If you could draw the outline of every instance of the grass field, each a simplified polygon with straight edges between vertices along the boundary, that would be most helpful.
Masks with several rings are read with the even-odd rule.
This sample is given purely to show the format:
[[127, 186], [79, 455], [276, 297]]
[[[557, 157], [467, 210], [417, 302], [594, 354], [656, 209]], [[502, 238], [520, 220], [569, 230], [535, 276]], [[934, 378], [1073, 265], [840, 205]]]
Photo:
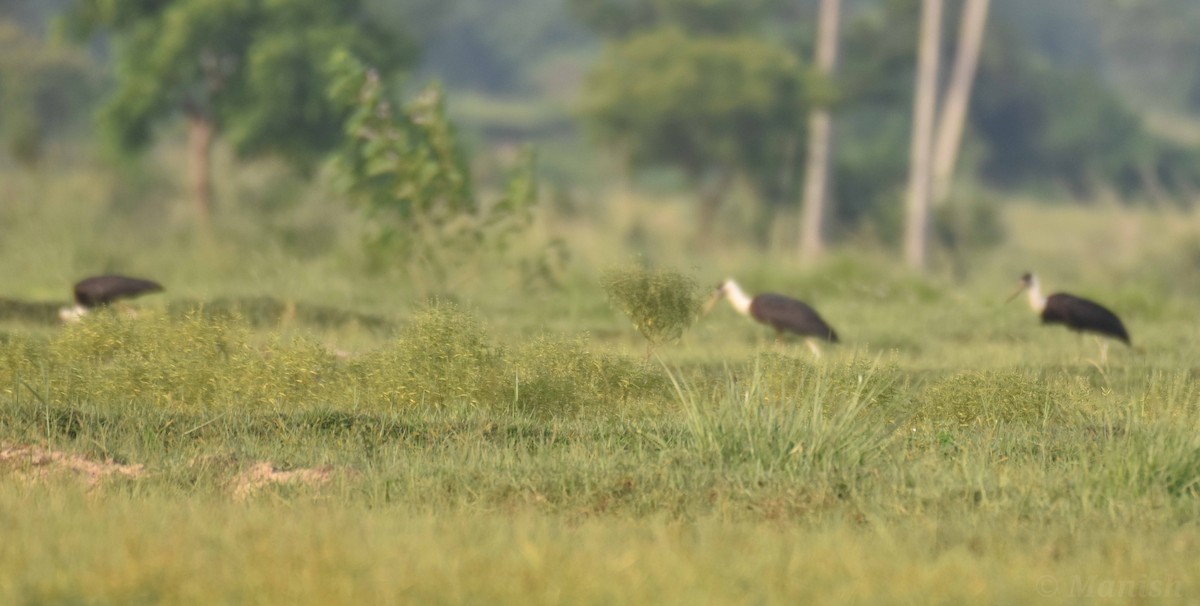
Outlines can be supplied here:
[[[688, 221], [676, 202], [650, 204], [617, 195], [603, 214], [540, 224], [572, 245], [554, 285], [523, 292], [517, 274], [481, 264], [443, 284], [357, 270], [352, 220], [305, 197], [259, 240], [238, 215], [197, 236], [183, 219], [73, 201], [104, 199], [94, 177], [55, 180], [7, 179], [0, 256], [6, 300], [63, 302], [72, 279], [107, 269], [154, 276], [168, 292], [138, 302], [139, 315], [100, 314], [67, 328], [10, 305], [0, 317], [0, 604], [335, 603], [997, 603], [1200, 603], [1200, 331], [1194, 311], [1200, 302], [1200, 220], [1179, 213], [1011, 204], [1004, 212], [1008, 239], [969, 258], [964, 279], [910, 274], [874, 247], [845, 247], [815, 268], [802, 268], [783, 252], [732, 245], [717, 253], [691, 253], [670, 227]], [[637, 254], [711, 285], [731, 274], [750, 290], [797, 294], [816, 305], [846, 341], [815, 360], [799, 342], [775, 347], [767, 331], [722, 306], [647, 361], [639, 335], [606, 302], [597, 275]], [[1139, 349], [1115, 345], [1100, 365], [1094, 340], [1038, 324], [1023, 302], [1003, 303], [1021, 272], [1038, 270], [1047, 286], [1097, 298], [1122, 314]], [[268, 187], [269, 173], [226, 194]]]

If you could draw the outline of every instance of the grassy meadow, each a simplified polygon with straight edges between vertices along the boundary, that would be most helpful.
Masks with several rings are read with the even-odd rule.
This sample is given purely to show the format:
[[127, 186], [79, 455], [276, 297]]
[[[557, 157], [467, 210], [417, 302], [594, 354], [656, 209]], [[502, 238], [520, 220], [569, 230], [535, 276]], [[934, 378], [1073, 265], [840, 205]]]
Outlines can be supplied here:
[[[328, 192], [295, 186], [272, 167], [258, 167], [217, 185], [223, 209], [209, 232], [197, 231], [170, 184], [138, 182], [139, 196], [161, 191], [161, 205], [128, 207], [114, 177], [83, 169], [63, 178], [9, 173], [0, 182], [0, 274], [0, 578], [0, 604], [415, 603], [569, 604], [660, 603], [846, 604], [1200, 603], [1200, 324], [1200, 218], [1188, 213], [1009, 201], [1002, 212], [1005, 242], [958, 260], [966, 273], [909, 274], [881, 244], [844, 242], [816, 267], [801, 267], [789, 250], [726, 242], [708, 253], [689, 249], [687, 201], [600, 192], [586, 210], [546, 213], [527, 240], [566, 242], [550, 278], [532, 280], [509, 255], [469, 260], [451, 276], [365, 268], [357, 215], [332, 205]], [[768, 331], [722, 305], [647, 360], [641, 336], [607, 302], [598, 277], [604, 269], [639, 257], [660, 267], [676, 268], [706, 287], [732, 275], [748, 290], [791, 293], [815, 305], [844, 339], [816, 360], [800, 341], [775, 346]], [[1138, 348], [1113, 344], [1103, 365], [1094, 339], [1040, 325], [1023, 301], [1003, 302], [1026, 270], [1038, 271], [1046, 288], [1094, 297], [1122, 315]], [[135, 302], [139, 314], [102, 313], [65, 327], [48, 314], [79, 277], [106, 270], [154, 277], [168, 290]]]

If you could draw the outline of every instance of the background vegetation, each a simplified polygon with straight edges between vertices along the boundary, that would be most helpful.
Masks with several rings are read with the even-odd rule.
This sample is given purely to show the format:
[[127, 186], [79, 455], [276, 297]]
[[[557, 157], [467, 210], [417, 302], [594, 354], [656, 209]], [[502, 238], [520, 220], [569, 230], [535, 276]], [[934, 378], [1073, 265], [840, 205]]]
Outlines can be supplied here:
[[[328, 35], [296, 38], [270, 18], [264, 49], [291, 48], [307, 59], [296, 70], [258, 72], [231, 99], [211, 145], [213, 212], [205, 224], [195, 207], [186, 111], [155, 112], [139, 155], [113, 148], [97, 114], [148, 75], [130, 67], [128, 28], [214, 45], [201, 31], [162, 29], [156, 9], [196, 3], [144, 3], [127, 15], [118, 2], [86, 39], [68, 36], [85, 3], [5, 2], [0, 16], [0, 446], [0, 603], [418, 602], [1014, 603], [1195, 602], [1200, 544], [1200, 389], [1197, 385], [1200, 224], [1193, 208], [1197, 179], [1195, 11], [1187, 1], [994, 2], [960, 172], [939, 220], [932, 270], [916, 274], [897, 262], [917, 4], [891, 0], [847, 2], [841, 76], [829, 82], [809, 70], [814, 2], [464, 0], [352, 3], [357, 12], [322, 17]], [[832, 248], [817, 264], [802, 264], [793, 249], [805, 113], [811, 103], [830, 103], [839, 119]], [[844, 339], [818, 359], [722, 306], [693, 323], [700, 295], [729, 275], [751, 291], [793, 294], [815, 305]], [[1021, 302], [1001, 303], [1028, 269], [1049, 287], [1096, 298], [1122, 315], [1138, 349], [1113, 348], [1102, 365], [1094, 341], [1040, 325]], [[56, 318], [74, 280], [107, 271], [159, 279], [167, 291], [64, 327]], [[302, 82], [321, 127], [299, 161], [261, 126], [292, 112], [287, 84]], [[384, 41], [379, 55], [334, 43], [345, 35], [363, 44]], [[379, 32], [358, 38], [359, 19]], [[148, 78], [174, 95], [170, 78]], [[252, 129], [264, 146], [242, 146]]]

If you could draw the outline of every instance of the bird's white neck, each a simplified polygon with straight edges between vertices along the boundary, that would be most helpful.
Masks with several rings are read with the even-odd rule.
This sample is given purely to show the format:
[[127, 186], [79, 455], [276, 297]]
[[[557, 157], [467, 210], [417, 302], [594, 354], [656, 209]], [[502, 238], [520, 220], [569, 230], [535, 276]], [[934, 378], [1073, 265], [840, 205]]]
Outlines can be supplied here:
[[1046, 298], [1042, 295], [1040, 284], [1036, 276], [1031, 278], [1028, 288], [1028, 300], [1031, 307], [1036, 313], [1041, 313], [1045, 308], [1047, 302]]
[[739, 312], [745, 315], [749, 315], [750, 311], [751, 299], [739, 286], [736, 282], [731, 279], [727, 279], [722, 286], [722, 288], [731, 305]]

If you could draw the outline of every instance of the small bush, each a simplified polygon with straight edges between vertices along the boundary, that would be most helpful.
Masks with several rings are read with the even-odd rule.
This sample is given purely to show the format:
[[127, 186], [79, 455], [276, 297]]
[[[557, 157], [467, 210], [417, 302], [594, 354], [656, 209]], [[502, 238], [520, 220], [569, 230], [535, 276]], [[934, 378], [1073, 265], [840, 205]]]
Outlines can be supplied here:
[[678, 339], [697, 319], [702, 303], [699, 286], [695, 280], [681, 273], [670, 270], [655, 270], [634, 265], [606, 270], [601, 278], [601, 284], [611, 304], [624, 313], [648, 342], [648, 350], [666, 341]]
[[[105, 404], [138, 403], [157, 405], [171, 404], [188, 408], [287, 406], [326, 399], [337, 380], [334, 357], [317, 343], [301, 340], [274, 343], [261, 347], [252, 345], [246, 326], [230, 320], [189, 313], [178, 317], [146, 311], [134, 318], [107, 311], [87, 316], [82, 322], [65, 327], [46, 346], [44, 356], [33, 355], [42, 370], [33, 378], [54, 401], [68, 403], [89, 402]], [[25, 367], [26, 373], [36, 370]]]
[[402, 330], [394, 348], [358, 360], [351, 366], [368, 397], [383, 397], [397, 405], [441, 405], [453, 402], [465, 402], [474, 405], [489, 404], [502, 396], [504, 352], [492, 344], [489, 336], [479, 319], [452, 303], [437, 301], [416, 314]]
[[1026, 372], [1007, 370], [1003, 371], [973, 371], [956, 374], [934, 382], [927, 387], [914, 405], [913, 414], [915, 419], [938, 425], [970, 426], [979, 423], [1014, 422], [1037, 424], [1061, 418], [1063, 412], [1060, 404], [1066, 395], [1060, 388]]
[[514, 401], [523, 409], [538, 412], [608, 408], [636, 401], [667, 401], [671, 395], [670, 384], [664, 375], [626, 358], [591, 352], [586, 339], [566, 340], [542, 336], [519, 349], [512, 363]]

